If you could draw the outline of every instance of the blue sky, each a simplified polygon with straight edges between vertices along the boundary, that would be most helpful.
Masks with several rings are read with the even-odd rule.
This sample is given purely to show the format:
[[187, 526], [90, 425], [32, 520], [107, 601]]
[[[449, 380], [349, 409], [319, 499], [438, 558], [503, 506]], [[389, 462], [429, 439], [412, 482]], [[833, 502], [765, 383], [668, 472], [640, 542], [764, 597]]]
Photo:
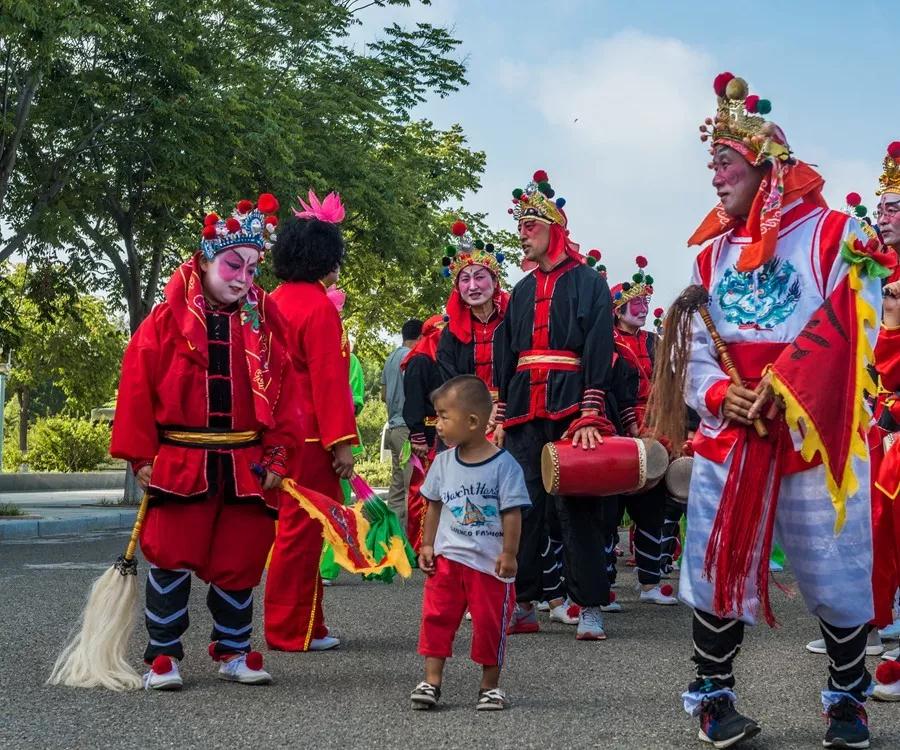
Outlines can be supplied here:
[[360, 41], [373, 37], [386, 22], [411, 23], [422, 20], [451, 27], [462, 43], [470, 85], [447, 99], [428, 102], [417, 112], [444, 127], [459, 121], [473, 147], [487, 152], [487, 166], [481, 191], [465, 197], [466, 208], [488, 212], [492, 225], [513, 227], [507, 209], [512, 188], [522, 186], [535, 169], [545, 168], [558, 195], [566, 197], [572, 237], [586, 249], [598, 247], [614, 284], [634, 273], [633, 256], [645, 254], [658, 284], [654, 303], [666, 305], [688, 282], [694, 253], [684, 242], [715, 201], [706, 151], [698, 139], [698, 125], [714, 112], [713, 77], [724, 69], [747, 78], [751, 91], [773, 101], [772, 118], [783, 127], [798, 157], [818, 165], [826, 180], [826, 196], [834, 207], [842, 208], [846, 192], [859, 191], [871, 208], [886, 143], [900, 139], [900, 103], [896, 57], [900, 18], [895, 2], [754, 2], [729, 11], [721, 4], [652, 0], [557, 0], [548, 3], [529, 0], [435, 0], [429, 8], [414, 2], [410, 9], [371, 9], [364, 12], [364, 26], [353, 36]]

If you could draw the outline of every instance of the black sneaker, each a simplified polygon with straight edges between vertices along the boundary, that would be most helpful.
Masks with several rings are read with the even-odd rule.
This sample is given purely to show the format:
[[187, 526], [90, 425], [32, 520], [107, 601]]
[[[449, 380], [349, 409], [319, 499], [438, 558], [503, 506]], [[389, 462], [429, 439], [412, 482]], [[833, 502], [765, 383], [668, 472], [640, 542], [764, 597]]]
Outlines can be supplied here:
[[427, 710], [437, 705], [440, 698], [441, 692], [440, 686], [436, 686], [424, 681], [419, 683], [410, 695], [413, 710]]
[[870, 737], [867, 714], [863, 706], [849, 697], [845, 697], [830, 706], [825, 715], [829, 725], [822, 745], [827, 748], [868, 748], [870, 744]]
[[716, 748], [729, 748], [745, 739], [751, 738], [760, 733], [761, 729], [756, 722], [742, 715], [734, 707], [734, 703], [728, 695], [721, 695], [711, 698], [707, 698], [702, 701], [700, 711], [701, 728], [698, 735], [700, 740], [710, 743]]

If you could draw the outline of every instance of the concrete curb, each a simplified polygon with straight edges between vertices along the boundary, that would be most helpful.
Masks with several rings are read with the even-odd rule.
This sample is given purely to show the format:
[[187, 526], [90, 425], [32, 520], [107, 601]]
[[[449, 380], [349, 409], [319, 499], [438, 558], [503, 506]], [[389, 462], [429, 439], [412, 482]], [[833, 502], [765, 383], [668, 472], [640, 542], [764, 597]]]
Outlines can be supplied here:
[[136, 509], [113, 511], [67, 519], [44, 519], [6, 520], [0, 521], [0, 542], [7, 541], [80, 535], [85, 533], [124, 529], [132, 529], [137, 511]]
[[39, 491], [61, 491], [123, 489], [125, 485], [125, 470], [120, 470], [103, 471], [76, 473], [48, 472], [0, 473], [0, 493], [13, 493]]

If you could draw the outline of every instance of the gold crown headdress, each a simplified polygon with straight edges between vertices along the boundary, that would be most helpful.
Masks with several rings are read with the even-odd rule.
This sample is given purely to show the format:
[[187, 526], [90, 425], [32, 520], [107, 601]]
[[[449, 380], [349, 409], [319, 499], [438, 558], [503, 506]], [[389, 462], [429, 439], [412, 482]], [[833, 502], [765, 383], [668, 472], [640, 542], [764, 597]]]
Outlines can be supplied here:
[[555, 198], [555, 192], [551, 186], [546, 171], [538, 170], [533, 174], [532, 179], [524, 189], [517, 188], [512, 191], [513, 207], [507, 210], [517, 221], [534, 220], [549, 224], [555, 223], [565, 228], [567, 224], [567, 219], [565, 214], [562, 210], [566, 203], [563, 197]]
[[498, 279], [501, 274], [501, 267], [504, 260], [504, 254], [491, 243], [485, 243], [478, 239], [474, 239], [468, 229], [467, 225], [461, 220], [456, 220], [451, 227], [451, 233], [455, 239], [456, 245], [448, 244], [445, 249], [445, 254], [442, 260], [443, 267], [442, 272], [445, 277], [452, 278], [455, 284], [458, 275], [463, 268], [474, 265], [486, 266]]
[[879, 179], [879, 188], [875, 194], [880, 196], [885, 193], [900, 193], [900, 141], [894, 141], [888, 146], [886, 155], [883, 164], [883, 172]]
[[639, 297], [652, 297], [654, 279], [644, 271], [649, 262], [644, 256], [638, 255], [635, 260], [638, 270], [632, 277], [631, 281], [615, 285], [610, 291], [613, 301], [614, 308], [618, 308]]
[[769, 158], [787, 161], [791, 159], [791, 152], [783, 132], [776, 124], [766, 120], [764, 116], [772, 110], [771, 102], [756, 95], [750, 95], [747, 81], [728, 72], [717, 75], [714, 81], [714, 89], [718, 99], [718, 105], [715, 119], [708, 117], [700, 128], [702, 141], [712, 140], [713, 145], [722, 142], [739, 145], [756, 155], [754, 164], [758, 165]]

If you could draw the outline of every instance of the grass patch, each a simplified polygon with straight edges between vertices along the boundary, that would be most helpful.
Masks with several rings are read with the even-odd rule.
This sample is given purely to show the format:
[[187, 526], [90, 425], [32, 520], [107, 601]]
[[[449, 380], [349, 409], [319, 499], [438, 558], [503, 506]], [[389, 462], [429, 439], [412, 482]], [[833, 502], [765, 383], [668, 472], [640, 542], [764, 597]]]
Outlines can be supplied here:
[[0, 503], [0, 516], [20, 516], [25, 514], [20, 507], [13, 503]]

